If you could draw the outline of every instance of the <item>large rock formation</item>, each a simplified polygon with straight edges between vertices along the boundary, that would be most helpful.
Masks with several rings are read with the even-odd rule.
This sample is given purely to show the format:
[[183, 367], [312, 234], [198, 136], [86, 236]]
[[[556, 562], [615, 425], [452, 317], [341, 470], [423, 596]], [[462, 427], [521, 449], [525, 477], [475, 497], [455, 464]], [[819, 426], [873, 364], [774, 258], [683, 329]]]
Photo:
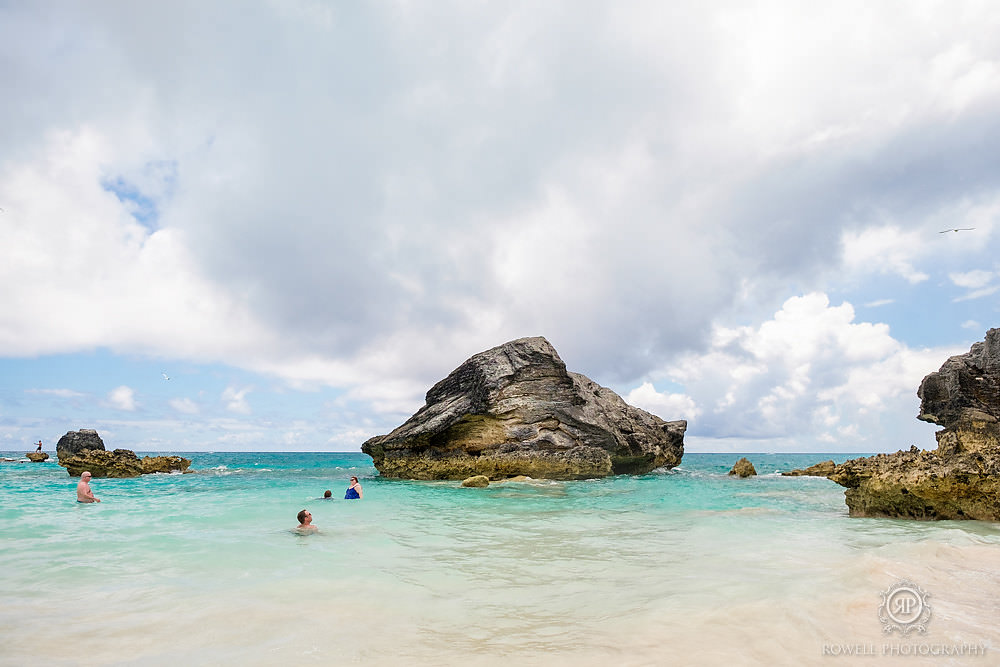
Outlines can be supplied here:
[[85, 471], [89, 471], [95, 477], [127, 478], [157, 472], [185, 472], [191, 464], [190, 460], [175, 456], [144, 457], [140, 460], [133, 451], [125, 449], [106, 450], [103, 441], [94, 429], [82, 429], [78, 431], [70, 431], [60, 438], [57, 444], [58, 465], [65, 467], [71, 476], [79, 476]]
[[407, 421], [388, 434], [365, 441], [361, 450], [372, 457], [375, 467], [386, 477], [421, 479], [461, 479], [481, 474], [495, 480], [519, 475], [555, 479], [584, 479], [624, 473], [644, 473], [659, 467], [673, 467], [681, 462], [686, 421], [668, 422], [624, 402], [618, 395], [579, 374], [569, 372], [555, 350], [543, 337], [517, 339], [473, 356], [427, 392], [425, 405]]
[[1000, 364], [1000, 328], [987, 331], [985, 342], [975, 343], [967, 353], [949, 358], [938, 371], [925, 377], [918, 390], [921, 403], [919, 419], [943, 426], [936, 434], [938, 445], [936, 451], [921, 451], [915, 447], [892, 454], [851, 460], [839, 465], [826, 476], [846, 488], [845, 497], [851, 516], [880, 516], [925, 519], [967, 519], [1000, 520]]

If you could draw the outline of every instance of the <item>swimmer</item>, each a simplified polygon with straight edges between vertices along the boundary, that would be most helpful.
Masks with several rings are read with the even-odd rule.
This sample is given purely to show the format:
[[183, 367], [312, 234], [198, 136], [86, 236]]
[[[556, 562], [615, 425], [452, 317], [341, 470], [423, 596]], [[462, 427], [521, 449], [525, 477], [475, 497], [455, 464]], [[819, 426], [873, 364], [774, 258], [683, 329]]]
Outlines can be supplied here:
[[323, 495], [323, 499], [332, 499], [332, 491], [330, 490], [326, 490]]
[[363, 499], [363, 490], [356, 476], [350, 477], [351, 483], [346, 492], [345, 499]]
[[318, 531], [318, 527], [312, 525], [312, 515], [308, 510], [304, 509], [297, 514], [297, 517], [299, 524], [295, 530], [300, 533], [312, 533]]
[[77, 502], [82, 503], [98, 503], [102, 501], [95, 497], [89, 485], [92, 475], [89, 471], [84, 471], [82, 474], [77, 486]]

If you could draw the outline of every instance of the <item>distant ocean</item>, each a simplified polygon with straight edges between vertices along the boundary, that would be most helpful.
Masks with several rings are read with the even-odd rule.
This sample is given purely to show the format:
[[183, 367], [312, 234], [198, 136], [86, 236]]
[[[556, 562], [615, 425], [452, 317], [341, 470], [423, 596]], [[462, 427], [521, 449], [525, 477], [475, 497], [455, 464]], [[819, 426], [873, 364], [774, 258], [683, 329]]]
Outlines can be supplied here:
[[[361, 453], [186, 453], [198, 473], [93, 480], [99, 506], [75, 503], [75, 480], [55, 463], [0, 463], [0, 665], [610, 665], [1000, 664], [1000, 524], [977, 522], [924, 522], [848, 518], [842, 488], [822, 478], [782, 477], [777, 472], [849, 455], [748, 453], [760, 476], [741, 481], [726, 474], [740, 454], [685, 454], [681, 467], [645, 475], [572, 482], [532, 481], [465, 490], [455, 483], [384, 480]], [[925, 610], [925, 634], [912, 625], [886, 632], [884, 597], [896, 599], [901, 588]], [[297, 511], [309, 508], [321, 533], [307, 536], [292, 534]], [[342, 500], [351, 475], [360, 476], [365, 495], [362, 501]], [[330, 488], [335, 500], [318, 500]]]

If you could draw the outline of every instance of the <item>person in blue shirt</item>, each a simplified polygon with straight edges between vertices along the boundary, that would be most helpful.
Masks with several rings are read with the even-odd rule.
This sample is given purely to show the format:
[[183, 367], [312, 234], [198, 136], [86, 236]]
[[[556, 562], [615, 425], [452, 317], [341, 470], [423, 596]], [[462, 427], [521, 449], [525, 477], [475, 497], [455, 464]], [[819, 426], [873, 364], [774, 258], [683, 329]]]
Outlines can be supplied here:
[[351, 483], [345, 495], [345, 499], [363, 499], [363, 490], [356, 476], [350, 477]]

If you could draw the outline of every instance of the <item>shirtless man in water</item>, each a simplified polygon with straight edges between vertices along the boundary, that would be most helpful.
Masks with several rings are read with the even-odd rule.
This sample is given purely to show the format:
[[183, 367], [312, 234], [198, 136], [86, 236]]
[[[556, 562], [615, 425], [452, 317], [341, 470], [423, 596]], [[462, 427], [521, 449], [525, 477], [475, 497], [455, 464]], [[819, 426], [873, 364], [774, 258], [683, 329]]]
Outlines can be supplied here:
[[98, 503], [102, 501], [94, 496], [89, 484], [92, 474], [88, 471], [84, 471], [77, 486], [77, 502], [82, 503]]
[[303, 509], [297, 514], [297, 518], [300, 524], [296, 528], [297, 531], [301, 533], [306, 533], [317, 532], [318, 528], [312, 524], [312, 514], [307, 510]]

